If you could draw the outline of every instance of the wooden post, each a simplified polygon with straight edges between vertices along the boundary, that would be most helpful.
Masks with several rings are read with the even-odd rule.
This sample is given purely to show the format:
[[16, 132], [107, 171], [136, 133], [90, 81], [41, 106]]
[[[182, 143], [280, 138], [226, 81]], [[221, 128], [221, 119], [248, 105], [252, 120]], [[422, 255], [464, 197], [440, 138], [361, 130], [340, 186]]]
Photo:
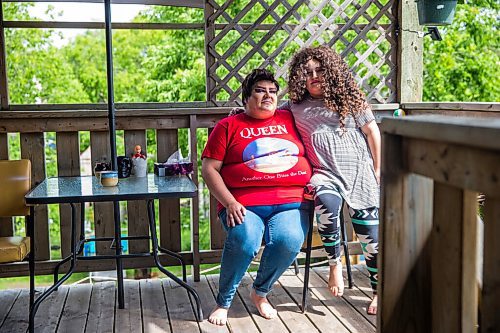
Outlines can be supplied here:
[[3, 7], [0, 2], [0, 110], [6, 110], [9, 108], [8, 91], [8, 87], [6, 59], [5, 40], [4, 26], [3, 17]]
[[[57, 158], [58, 176], [80, 176], [80, 161], [79, 138], [79, 132], [56, 132], [57, 154]], [[60, 220], [61, 253], [63, 258], [71, 254], [71, 249], [71, 208], [69, 204], [59, 204]], [[78, 240], [80, 236], [80, 224], [85, 222], [81, 221], [79, 212], [81, 204], [76, 205], [78, 211], [76, 215], [76, 236]]]
[[205, 19], [205, 52], [206, 74], [206, 99], [208, 105], [216, 106], [216, 96], [213, 92], [215, 88], [216, 82], [211, 76], [211, 74], [216, 74], [211, 72], [211, 68], [215, 63], [215, 57], [211, 54], [210, 49], [210, 43], [215, 37], [216, 32], [215, 29], [215, 23], [211, 17], [214, 13], [214, 8], [208, 0], [205, 3], [204, 15]]
[[379, 276], [378, 292], [381, 301], [378, 313], [377, 332], [430, 332], [431, 303], [428, 291], [431, 287], [429, 257], [432, 220], [432, 182], [424, 177], [409, 174], [406, 170], [404, 140], [398, 135], [383, 134], [383, 141], [382, 192], [380, 233]]
[[[200, 255], [199, 232], [199, 192], [193, 199], [192, 197], [191, 216], [191, 242], [193, 257], [193, 275], [194, 281], [200, 281]], [[196, 115], [190, 115], [190, 131], [189, 140], [191, 161], [193, 164], [193, 172], [192, 179], [195, 185], [198, 187], [198, 161], [197, 138], [197, 119]]]
[[[223, 249], [226, 236], [226, 232], [218, 218], [217, 209], [217, 200], [210, 194], [210, 231], [211, 249]], [[208, 135], [210, 135], [213, 129], [214, 128], [208, 129]]]
[[[500, 131], [500, 121], [496, 120], [437, 116], [396, 118], [384, 118], [382, 125], [384, 136], [382, 175], [383, 179], [383, 201], [381, 215], [381, 251], [382, 263], [379, 269], [381, 302], [379, 308], [380, 318], [378, 332], [476, 332], [479, 326], [481, 332], [498, 332], [500, 328], [498, 313], [500, 294], [500, 248], [498, 240], [500, 215], [498, 195], [500, 180], [500, 147], [498, 139]], [[478, 268], [478, 253], [477, 190], [486, 194], [487, 202], [484, 211], [484, 265]], [[434, 195], [421, 195], [408, 191], [415, 182], [399, 185], [405, 173], [419, 174], [421, 179], [434, 179]], [[478, 269], [484, 271], [482, 298], [478, 299], [477, 286]], [[429, 198], [435, 203], [426, 209], [427, 204], [421, 204]], [[431, 222], [426, 216], [428, 211], [433, 212]], [[423, 233], [432, 226], [431, 233]], [[478, 321], [478, 307], [482, 317]]]
[[[103, 237], [114, 237], [114, 225], [113, 202], [96, 202], [93, 204], [94, 208], [94, 228], [96, 238]], [[110, 162], [110, 152], [109, 135], [107, 131], [91, 131], [90, 133], [92, 169], [96, 162]], [[110, 248], [111, 242], [104, 241], [100, 241], [95, 243], [96, 254], [114, 254], [114, 250]]]
[[[181, 230], [180, 207], [180, 199], [159, 199], [160, 245], [164, 248], [177, 252], [181, 252]], [[178, 129], [163, 129], [161, 130], [157, 130], [157, 156], [158, 162], [163, 162], [167, 161], [168, 157], [178, 149]]]
[[500, 318], [499, 314], [500, 294], [500, 242], [499, 238], [500, 234], [500, 201], [498, 190], [495, 194], [491, 193], [491, 197], [487, 195], [484, 212], [484, 262], [483, 285], [480, 309], [481, 315], [481, 327], [480, 331], [483, 333], [490, 332], [500, 332]]
[[[13, 236], [14, 230], [13, 219], [10, 217], [0, 217], [0, 237], [6, 237]], [[0, 133], [0, 160], [8, 160], [8, 133]]]
[[[128, 236], [149, 236], [149, 228], [147, 204], [145, 201], [138, 200], [127, 201], [128, 231]], [[129, 157], [133, 154], [136, 145], [140, 145], [144, 154], [147, 151], [146, 136], [145, 130], [128, 130], [124, 132], [125, 155]], [[150, 252], [150, 245], [148, 240], [128, 240], [129, 249], [129, 253], [145, 253]]]
[[[21, 133], [21, 158], [31, 160], [32, 170], [32, 187], [39, 184], [41, 182], [46, 178], [45, 167], [45, 156], [44, 133]], [[35, 234], [36, 260], [50, 260], [50, 255], [49, 225], [48, 223], [48, 209], [47, 205], [40, 205], [35, 207], [35, 215], [36, 227]]]
[[415, 0], [401, 0], [399, 4], [398, 16], [399, 28], [397, 78], [397, 100], [399, 103], [412, 102], [421, 102], [423, 93], [423, 39], [418, 36], [417, 31], [420, 31], [421, 27], [418, 22], [417, 6]]
[[477, 307], [476, 264], [477, 251], [476, 247], [477, 203], [477, 193], [460, 189], [456, 187], [437, 182], [434, 183], [434, 218], [432, 232], [432, 254], [431, 258], [432, 292], [432, 332], [474, 332], [477, 321]]

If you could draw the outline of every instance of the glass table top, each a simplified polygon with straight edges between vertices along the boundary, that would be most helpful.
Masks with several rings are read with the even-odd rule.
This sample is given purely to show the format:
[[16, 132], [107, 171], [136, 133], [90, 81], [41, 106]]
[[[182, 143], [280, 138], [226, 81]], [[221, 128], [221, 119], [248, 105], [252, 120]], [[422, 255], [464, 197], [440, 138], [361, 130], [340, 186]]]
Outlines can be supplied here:
[[29, 192], [25, 197], [27, 204], [35, 204], [91, 202], [133, 200], [166, 198], [170, 197], [177, 198], [194, 197], [197, 192], [197, 188], [189, 177], [183, 176], [159, 177], [153, 174], [148, 174], [147, 177], [132, 177], [120, 179], [118, 185], [108, 187], [102, 186], [97, 178], [93, 176], [61, 177], [54, 177], [46, 179]]

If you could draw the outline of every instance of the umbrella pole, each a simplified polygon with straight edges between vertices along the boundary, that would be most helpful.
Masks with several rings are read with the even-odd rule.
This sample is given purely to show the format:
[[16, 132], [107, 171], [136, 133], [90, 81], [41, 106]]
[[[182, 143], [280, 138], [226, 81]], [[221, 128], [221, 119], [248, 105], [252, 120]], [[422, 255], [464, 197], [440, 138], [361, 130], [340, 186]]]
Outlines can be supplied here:
[[106, 54], [107, 76], [107, 85], [108, 107], [108, 126], [109, 130], [110, 146], [112, 169], [116, 171], [117, 169], [116, 135], [115, 116], [114, 93], [113, 66], [112, 41], [111, 15], [110, 0], [104, 0], [105, 8], [105, 26]]
[[[112, 33], [111, 20], [111, 7], [110, 0], [104, 0], [105, 10], [105, 22], [106, 44], [107, 83], [108, 93], [108, 117], [110, 144], [111, 159], [112, 169], [116, 171], [117, 167], [116, 137], [115, 118], [114, 92], [113, 75]], [[116, 260], [118, 304], [120, 309], [124, 309], [123, 268], [121, 256], [122, 252], [119, 202], [114, 200], [113, 204], [114, 218], [115, 248]]]

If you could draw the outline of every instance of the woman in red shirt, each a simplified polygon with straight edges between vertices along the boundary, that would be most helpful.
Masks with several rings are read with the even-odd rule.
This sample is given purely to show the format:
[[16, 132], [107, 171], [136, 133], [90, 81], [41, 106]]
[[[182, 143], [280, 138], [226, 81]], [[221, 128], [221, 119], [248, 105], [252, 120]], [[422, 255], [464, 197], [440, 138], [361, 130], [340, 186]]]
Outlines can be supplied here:
[[291, 112], [283, 110], [276, 110], [279, 86], [272, 73], [266, 70], [255, 69], [245, 78], [242, 88], [242, 99], [246, 112], [222, 120], [217, 124], [210, 136], [202, 156], [202, 175], [211, 193], [218, 201], [218, 214], [227, 234], [222, 256], [217, 305], [210, 315], [208, 320], [215, 325], [225, 325], [227, 320], [227, 312], [241, 280], [264, 240], [265, 246], [251, 294], [251, 298], [259, 312], [264, 318], [269, 319], [276, 317], [276, 311], [269, 303], [266, 297], [273, 285], [294, 260], [300, 249], [308, 228], [308, 203], [303, 201], [303, 190], [311, 175], [311, 168], [304, 155], [304, 148], [297, 133]]

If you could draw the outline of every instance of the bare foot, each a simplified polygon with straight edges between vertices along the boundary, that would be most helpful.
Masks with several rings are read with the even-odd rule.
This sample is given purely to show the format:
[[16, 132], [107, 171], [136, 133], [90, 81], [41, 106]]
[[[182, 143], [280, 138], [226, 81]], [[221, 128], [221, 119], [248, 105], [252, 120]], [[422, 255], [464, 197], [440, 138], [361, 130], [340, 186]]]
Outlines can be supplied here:
[[254, 289], [252, 289], [250, 296], [253, 302], [260, 314], [260, 315], [266, 319], [271, 319], [276, 318], [277, 314], [277, 312], [268, 301], [266, 297], [261, 297], [256, 294]]
[[331, 293], [335, 296], [339, 297], [343, 295], [344, 289], [344, 282], [342, 274], [342, 264], [343, 263], [339, 262], [335, 265], [330, 265], [330, 272], [328, 286]]
[[225, 326], [227, 321], [227, 317], [228, 309], [219, 307], [220, 306], [216, 306], [208, 318], [208, 321], [214, 325]]
[[370, 315], [376, 315], [377, 313], [377, 295], [374, 295], [374, 296], [367, 309], [367, 313]]

